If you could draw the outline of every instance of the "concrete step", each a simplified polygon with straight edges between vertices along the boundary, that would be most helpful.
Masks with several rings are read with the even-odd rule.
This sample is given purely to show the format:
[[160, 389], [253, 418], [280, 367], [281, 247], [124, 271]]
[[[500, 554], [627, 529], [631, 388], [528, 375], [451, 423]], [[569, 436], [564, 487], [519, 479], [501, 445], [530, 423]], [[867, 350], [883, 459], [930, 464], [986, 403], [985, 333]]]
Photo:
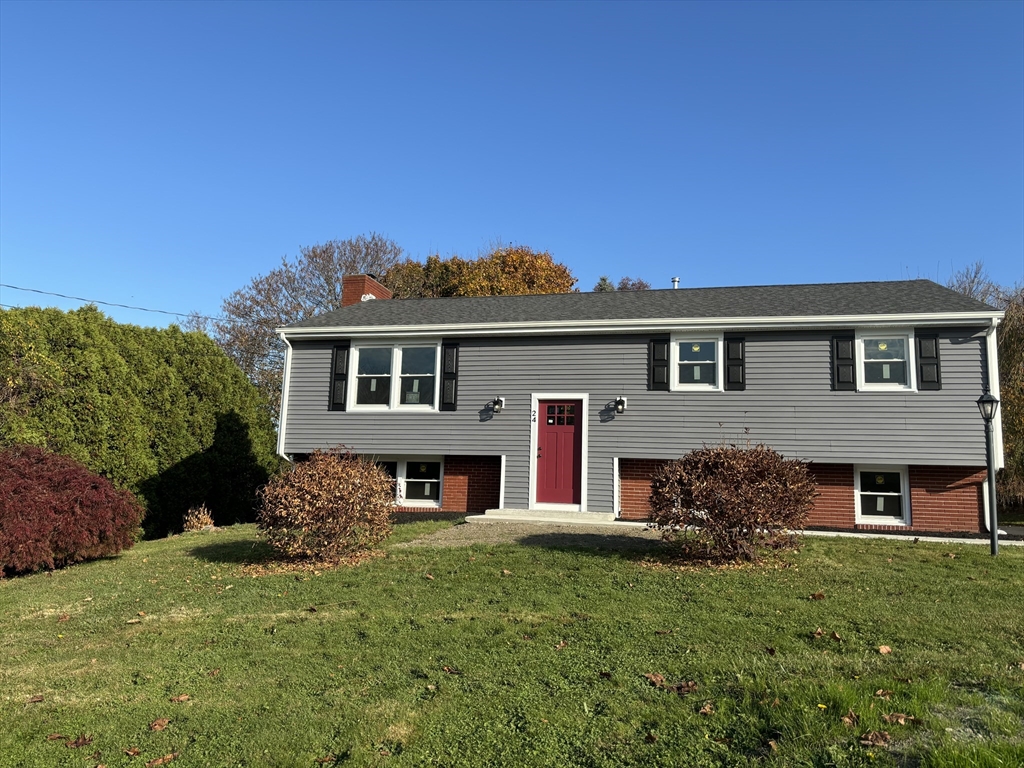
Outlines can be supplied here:
[[467, 516], [467, 522], [481, 523], [496, 522], [540, 522], [552, 524], [581, 525], [601, 525], [616, 524], [614, 513], [527, 509], [489, 509], [482, 515]]

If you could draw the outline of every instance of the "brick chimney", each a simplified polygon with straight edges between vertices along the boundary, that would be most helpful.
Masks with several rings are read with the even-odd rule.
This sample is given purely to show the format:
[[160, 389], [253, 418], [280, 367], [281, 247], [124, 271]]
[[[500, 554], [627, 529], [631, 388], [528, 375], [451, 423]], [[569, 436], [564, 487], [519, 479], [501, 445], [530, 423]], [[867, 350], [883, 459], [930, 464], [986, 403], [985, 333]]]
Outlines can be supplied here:
[[365, 300], [380, 299], [389, 299], [392, 295], [391, 291], [377, 281], [374, 275], [347, 275], [343, 277], [342, 294], [342, 307], [360, 303]]

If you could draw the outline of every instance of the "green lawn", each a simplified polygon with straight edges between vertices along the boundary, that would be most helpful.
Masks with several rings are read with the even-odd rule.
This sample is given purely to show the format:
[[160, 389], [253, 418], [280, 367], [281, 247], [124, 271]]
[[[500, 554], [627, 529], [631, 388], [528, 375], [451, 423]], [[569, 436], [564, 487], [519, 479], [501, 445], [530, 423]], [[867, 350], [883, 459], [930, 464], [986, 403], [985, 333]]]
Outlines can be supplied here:
[[[994, 561], [985, 547], [812, 537], [803, 550], [770, 567], [698, 571], [661, 567], [607, 551], [554, 549], [544, 544], [461, 548], [399, 548], [357, 567], [309, 575], [246, 576], [238, 563], [261, 553], [253, 527], [240, 527], [140, 544], [118, 558], [81, 565], [60, 572], [0, 581], [0, 766], [140, 766], [160, 756], [179, 753], [172, 766], [462, 765], [481, 766], [737, 765], [1018, 766], [1024, 759], [1024, 550], [1006, 546]], [[435, 522], [398, 525], [392, 544], [450, 525]], [[863, 747], [858, 741], [868, 731], [889, 732], [888, 744]], [[681, 696], [668, 687], [693, 680], [697, 690]], [[914, 717], [904, 725], [882, 721], [893, 712]], [[64, 744], [84, 733], [93, 741], [76, 749]], [[665, 687], [654, 687], [644, 674], [662, 674]], [[852, 709], [859, 721], [851, 727], [841, 720]], [[148, 726], [161, 717], [171, 722], [161, 731]]]

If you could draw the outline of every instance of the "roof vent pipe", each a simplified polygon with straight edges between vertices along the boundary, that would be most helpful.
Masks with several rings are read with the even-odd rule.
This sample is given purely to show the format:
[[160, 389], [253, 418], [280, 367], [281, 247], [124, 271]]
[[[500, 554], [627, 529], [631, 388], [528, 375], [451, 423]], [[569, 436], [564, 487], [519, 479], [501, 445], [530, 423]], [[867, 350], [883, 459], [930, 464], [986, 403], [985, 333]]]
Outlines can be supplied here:
[[671, 280], [673, 289], [678, 289], [679, 282], [680, 278], [678, 277], [672, 277]]

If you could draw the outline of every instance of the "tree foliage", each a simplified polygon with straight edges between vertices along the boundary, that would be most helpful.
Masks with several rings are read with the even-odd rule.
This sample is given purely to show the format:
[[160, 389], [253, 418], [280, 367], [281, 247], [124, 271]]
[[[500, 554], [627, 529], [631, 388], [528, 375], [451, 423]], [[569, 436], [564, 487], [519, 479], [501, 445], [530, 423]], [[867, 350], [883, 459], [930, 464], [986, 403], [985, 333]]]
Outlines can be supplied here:
[[142, 507], [129, 492], [117, 489], [106, 479], [90, 471], [82, 464], [68, 457], [54, 454], [33, 446], [13, 446], [0, 451], [0, 575], [30, 572], [43, 568], [50, 569], [85, 560], [112, 555], [132, 546], [141, 517]]
[[397, 298], [426, 298], [563, 293], [573, 292], [577, 281], [567, 266], [554, 261], [550, 253], [523, 246], [499, 246], [490, 252], [475, 259], [465, 259], [455, 255], [445, 259], [433, 254], [423, 263], [408, 259], [392, 268], [385, 276], [384, 282]]
[[633, 291], [651, 289], [651, 284], [647, 281], [641, 278], [633, 278], [625, 276], [620, 279], [616, 286], [607, 275], [602, 275], [593, 289], [594, 292]]
[[228, 355], [246, 374], [278, 413], [285, 347], [273, 329], [342, 307], [342, 276], [349, 274], [370, 274], [382, 276], [399, 263], [404, 251], [397, 243], [380, 234], [372, 233], [345, 240], [331, 240], [321, 244], [300, 248], [300, 255], [293, 260], [282, 258], [281, 266], [255, 278], [224, 300], [221, 310], [223, 319], [214, 321], [213, 329], [218, 342]]
[[706, 447], [664, 464], [652, 479], [651, 504], [651, 522], [670, 538], [681, 536], [696, 554], [714, 560], [758, 560], [760, 547], [777, 547], [792, 544], [790, 532], [804, 527], [816, 494], [815, 484], [804, 462], [788, 459], [762, 444], [751, 448], [728, 446]]
[[1004, 310], [1005, 316], [997, 331], [1000, 385], [1000, 405], [1004, 442], [1004, 469], [999, 472], [997, 494], [1001, 508], [1024, 509], [1024, 282], [1011, 287], [1002, 286], [991, 279], [980, 260], [953, 274], [947, 283], [947, 287]]
[[178, 528], [190, 501], [208, 504], [221, 523], [253, 518], [255, 485], [266, 481], [267, 473], [276, 469], [275, 435], [268, 405], [238, 367], [205, 334], [183, 332], [177, 326], [161, 329], [116, 324], [92, 306], [69, 312], [35, 308], [0, 310], [0, 378], [6, 394], [0, 404], [0, 445], [29, 444], [71, 457], [120, 487], [141, 495], [148, 509], [144, 525], [153, 534]]
[[290, 558], [311, 559], [333, 559], [369, 548], [383, 540], [390, 532], [390, 518], [395, 498], [394, 481], [385, 471], [371, 461], [354, 455], [318, 451], [269, 482], [262, 491], [258, 523], [269, 544], [280, 554]]

